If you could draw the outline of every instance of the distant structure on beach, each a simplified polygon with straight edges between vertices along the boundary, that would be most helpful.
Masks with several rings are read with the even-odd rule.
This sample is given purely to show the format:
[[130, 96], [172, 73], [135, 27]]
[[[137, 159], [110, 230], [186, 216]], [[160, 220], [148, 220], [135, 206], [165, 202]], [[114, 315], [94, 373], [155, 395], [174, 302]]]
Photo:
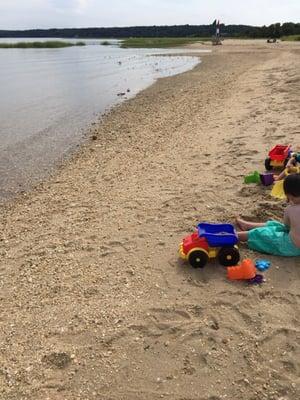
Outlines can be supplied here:
[[215, 20], [213, 23], [213, 25], [215, 28], [215, 33], [212, 37], [212, 44], [215, 45], [220, 45], [222, 44], [220, 36], [220, 22], [219, 20]]

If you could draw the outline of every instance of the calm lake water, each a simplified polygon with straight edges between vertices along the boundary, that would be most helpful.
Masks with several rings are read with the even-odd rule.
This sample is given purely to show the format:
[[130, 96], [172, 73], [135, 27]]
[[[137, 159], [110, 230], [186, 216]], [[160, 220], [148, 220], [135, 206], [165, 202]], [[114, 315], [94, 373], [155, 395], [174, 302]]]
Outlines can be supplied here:
[[[0, 49], [0, 200], [8, 198], [20, 190], [26, 189], [33, 183], [46, 176], [53, 167], [61, 162], [63, 158], [81, 142], [90, 124], [102, 113], [113, 105], [123, 100], [125, 96], [117, 96], [121, 92], [125, 92], [127, 99], [154, 82], [157, 78], [178, 74], [194, 67], [199, 61], [198, 57], [177, 55], [168, 57], [156, 55], [161, 54], [182, 52], [182, 50], [166, 49], [120, 49], [115, 41], [109, 41], [114, 44], [110, 46], [100, 46], [101, 40], [88, 40], [87, 46], [58, 49]], [[0, 39], [1, 42], [30, 41], [27, 39]]]

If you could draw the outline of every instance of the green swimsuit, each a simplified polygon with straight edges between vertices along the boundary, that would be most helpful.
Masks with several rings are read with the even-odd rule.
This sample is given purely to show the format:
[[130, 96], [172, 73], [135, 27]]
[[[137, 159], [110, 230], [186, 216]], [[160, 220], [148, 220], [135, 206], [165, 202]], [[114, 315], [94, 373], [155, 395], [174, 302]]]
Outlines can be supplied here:
[[248, 232], [248, 246], [252, 249], [260, 252], [274, 255], [285, 256], [300, 256], [300, 248], [295, 246], [289, 234], [289, 227], [279, 222], [271, 220], [267, 222], [265, 226], [253, 229]]

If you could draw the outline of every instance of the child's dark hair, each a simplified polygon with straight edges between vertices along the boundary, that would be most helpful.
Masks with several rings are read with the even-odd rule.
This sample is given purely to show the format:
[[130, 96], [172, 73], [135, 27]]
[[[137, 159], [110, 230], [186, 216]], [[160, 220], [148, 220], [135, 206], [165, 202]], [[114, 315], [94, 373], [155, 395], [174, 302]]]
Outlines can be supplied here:
[[291, 174], [287, 176], [284, 180], [283, 185], [284, 193], [287, 195], [291, 195], [295, 197], [300, 197], [300, 174], [298, 173], [294, 173], [296, 174]]

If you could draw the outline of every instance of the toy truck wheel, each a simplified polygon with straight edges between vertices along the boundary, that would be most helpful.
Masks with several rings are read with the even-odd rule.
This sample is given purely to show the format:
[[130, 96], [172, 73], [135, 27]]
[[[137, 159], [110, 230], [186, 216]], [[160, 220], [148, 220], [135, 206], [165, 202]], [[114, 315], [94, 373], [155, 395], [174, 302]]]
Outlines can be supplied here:
[[268, 172], [269, 171], [272, 169], [271, 163], [271, 159], [270, 158], [266, 158], [265, 161], [265, 168]]
[[198, 249], [197, 250], [193, 250], [189, 253], [188, 257], [188, 261], [192, 267], [197, 268], [203, 268], [206, 264], [208, 260], [208, 255], [204, 250]]
[[219, 263], [224, 266], [233, 266], [239, 263], [240, 257], [239, 250], [235, 247], [224, 247], [220, 249], [218, 256]]

